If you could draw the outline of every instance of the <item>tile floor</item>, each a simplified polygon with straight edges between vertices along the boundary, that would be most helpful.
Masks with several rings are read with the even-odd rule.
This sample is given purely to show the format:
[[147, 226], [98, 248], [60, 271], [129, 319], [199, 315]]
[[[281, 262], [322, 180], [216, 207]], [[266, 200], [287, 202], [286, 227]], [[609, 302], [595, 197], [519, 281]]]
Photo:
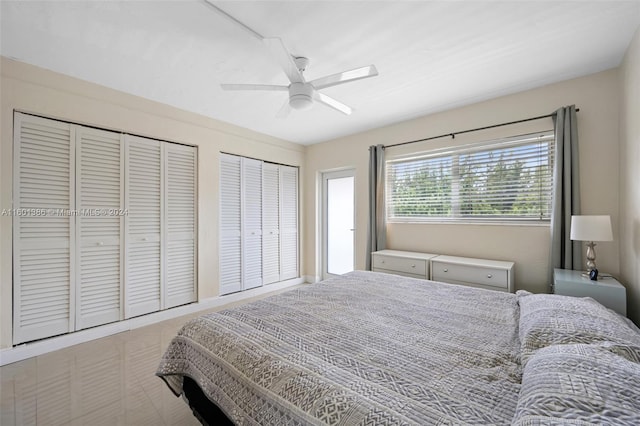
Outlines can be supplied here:
[[[159, 360], [170, 341], [182, 325], [196, 314], [170, 320], [92, 341], [0, 367], [0, 426], [51, 425], [199, 425], [185, 402], [172, 394], [166, 385], [155, 373]], [[245, 303], [269, 295], [264, 295], [234, 304]], [[215, 310], [233, 306], [225, 305]]]

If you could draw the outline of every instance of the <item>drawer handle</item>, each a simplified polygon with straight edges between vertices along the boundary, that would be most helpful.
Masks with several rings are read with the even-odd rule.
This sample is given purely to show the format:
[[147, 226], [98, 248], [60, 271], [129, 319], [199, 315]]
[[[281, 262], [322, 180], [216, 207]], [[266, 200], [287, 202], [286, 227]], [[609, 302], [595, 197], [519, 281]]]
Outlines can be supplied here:
[[98, 241], [97, 246], [104, 246], [104, 242], [99, 242]]
[[386, 262], [383, 260], [380, 262], [384, 264]]
[[448, 269], [446, 268], [442, 271], [447, 272], [448, 272]]
[[492, 274], [488, 274], [487, 277], [488, 278], [492, 278]]
[[414, 268], [417, 266], [414, 264], [412, 264], [411, 267]]

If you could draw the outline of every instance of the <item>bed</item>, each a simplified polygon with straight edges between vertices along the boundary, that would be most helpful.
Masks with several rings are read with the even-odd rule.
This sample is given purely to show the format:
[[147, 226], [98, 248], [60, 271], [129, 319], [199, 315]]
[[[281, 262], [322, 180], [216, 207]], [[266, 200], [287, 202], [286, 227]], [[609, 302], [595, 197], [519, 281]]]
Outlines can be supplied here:
[[175, 394], [185, 397], [203, 424], [279, 425], [298, 424], [361, 425], [499, 424], [640, 424], [640, 331], [629, 321], [592, 300], [553, 295], [537, 295], [522, 291], [512, 294], [372, 272], [357, 271], [220, 312], [203, 315], [187, 323], [172, 340], [156, 371]]

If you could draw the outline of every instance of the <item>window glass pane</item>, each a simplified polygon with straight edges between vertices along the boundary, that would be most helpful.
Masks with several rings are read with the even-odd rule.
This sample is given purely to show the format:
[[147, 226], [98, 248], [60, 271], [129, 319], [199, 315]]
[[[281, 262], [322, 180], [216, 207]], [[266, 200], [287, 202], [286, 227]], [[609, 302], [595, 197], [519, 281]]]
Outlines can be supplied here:
[[327, 272], [331, 274], [343, 274], [354, 270], [354, 176], [349, 177], [329, 179], [327, 185]]
[[437, 151], [423, 156], [404, 160], [387, 161], [387, 215], [390, 220], [548, 220], [551, 210], [553, 143], [553, 133], [544, 133], [479, 144], [442, 152]]

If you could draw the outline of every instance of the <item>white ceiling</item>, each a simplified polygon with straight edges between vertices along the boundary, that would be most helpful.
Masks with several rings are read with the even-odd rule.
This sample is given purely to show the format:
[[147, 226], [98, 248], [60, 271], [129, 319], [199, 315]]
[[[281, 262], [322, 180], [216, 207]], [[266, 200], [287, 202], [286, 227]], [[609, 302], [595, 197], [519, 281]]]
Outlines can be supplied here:
[[293, 111], [285, 120], [274, 117], [288, 96], [283, 92], [224, 92], [219, 83], [288, 84], [286, 77], [260, 41], [198, 0], [158, 1], [1, 1], [1, 55], [301, 144], [311, 144], [443, 110], [612, 68], [618, 66], [640, 22], [640, 0], [628, 1], [220, 1], [215, 4], [265, 37], [280, 37], [293, 55], [308, 56], [307, 80], [374, 63], [380, 76], [322, 90], [327, 94], [355, 108], [352, 116], [345, 116], [320, 104], [307, 111]]

